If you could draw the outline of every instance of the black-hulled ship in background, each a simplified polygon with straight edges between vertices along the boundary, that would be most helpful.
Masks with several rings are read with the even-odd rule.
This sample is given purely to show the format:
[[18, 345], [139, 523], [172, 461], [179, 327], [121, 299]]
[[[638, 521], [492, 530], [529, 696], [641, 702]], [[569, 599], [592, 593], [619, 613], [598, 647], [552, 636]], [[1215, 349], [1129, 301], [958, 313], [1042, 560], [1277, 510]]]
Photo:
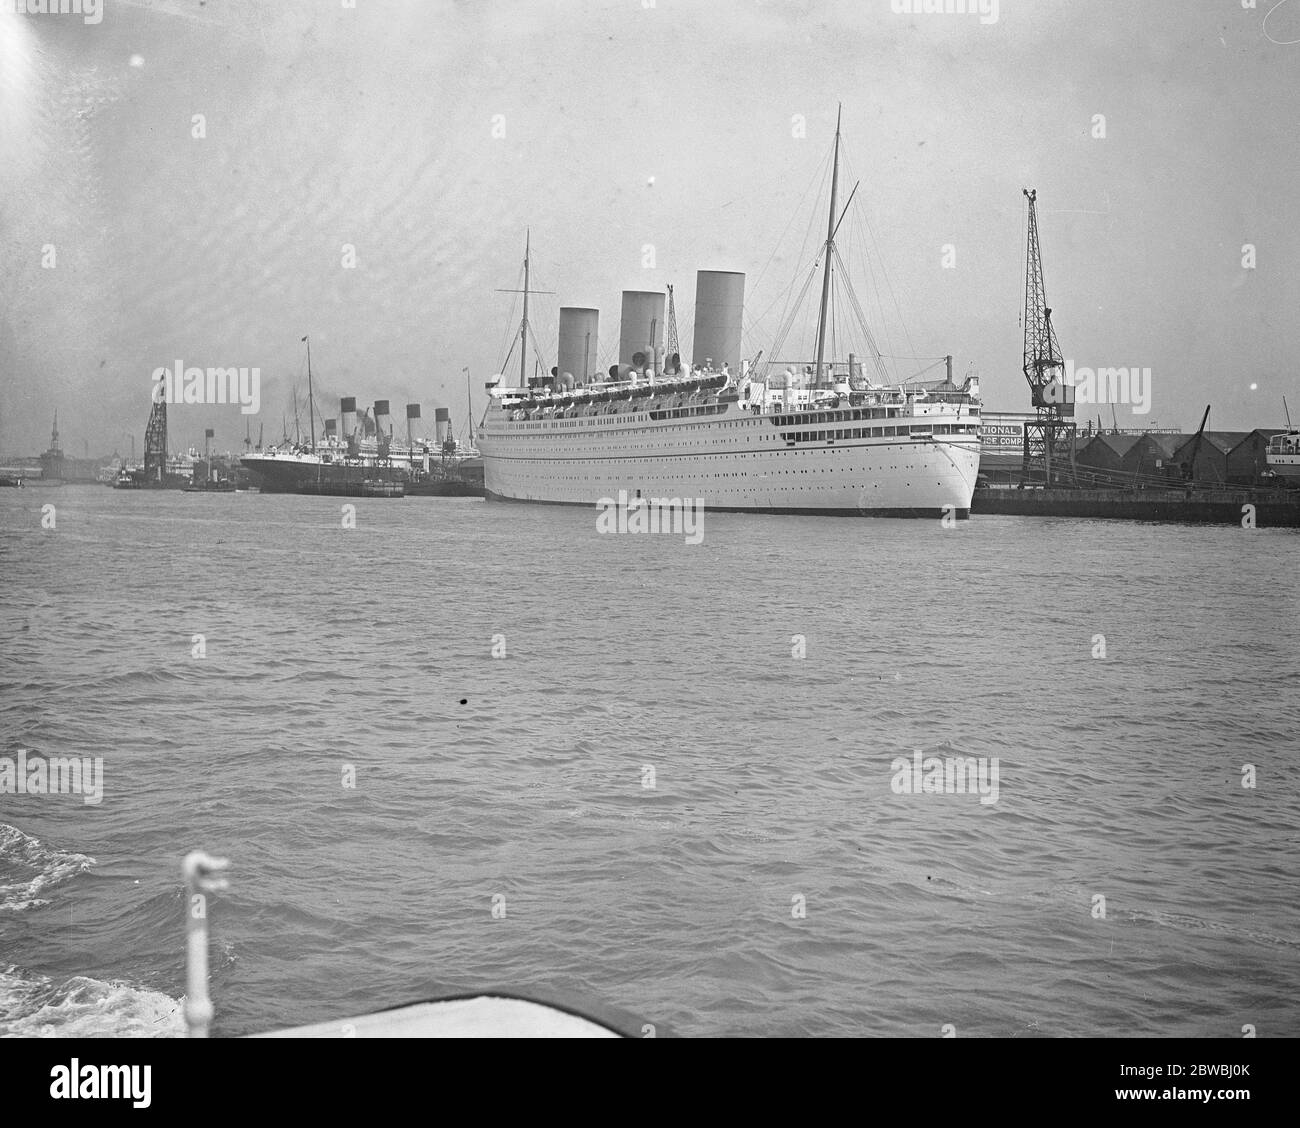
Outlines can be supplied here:
[[287, 492], [333, 496], [400, 497], [408, 493], [441, 496], [484, 496], [482, 460], [475, 448], [460, 445], [452, 435], [449, 409], [435, 409], [435, 441], [415, 437], [422, 414], [419, 404], [406, 404], [406, 433], [404, 445], [394, 434], [388, 400], [375, 400], [373, 418], [369, 411], [358, 418], [355, 397], [341, 397], [339, 419], [324, 419], [324, 435], [319, 441], [316, 436], [310, 345], [306, 335], [310, 444], [285, 443], [241, 456], [242, 467], [260, 477], [262, 493]]
[[435, 440], [417, 438], [421, 415], [420, 404], [406, 404], [406, 441], [395, 439], [388, 400], [376, 400], [373, 410], [358, 417], [355, 397], [341, 398], [339, 419], [325, 419], [325, 434], [312, 444], [288, 442], [241, 456], [241, 465], [261, 477], [263, 493], [301, 493], [334, 496], [483, 496], [482, 460], [475, 448], [459, 442], [452, 434], [449, 409], [435, 409]]

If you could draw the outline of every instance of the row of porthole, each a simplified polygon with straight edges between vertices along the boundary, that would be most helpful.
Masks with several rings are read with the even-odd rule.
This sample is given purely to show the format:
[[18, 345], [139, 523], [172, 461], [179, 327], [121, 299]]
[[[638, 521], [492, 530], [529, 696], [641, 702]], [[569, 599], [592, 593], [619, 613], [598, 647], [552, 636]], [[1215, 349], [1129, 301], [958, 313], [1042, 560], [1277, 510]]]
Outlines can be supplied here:
[[[778, 489], [821, 490], [826, 487], [820, 486], [815, 487], [807, 486], [768, 486], [765, 482], [761, 488], [765, 489]], [[671, 493], [680, 488], [691, 488], [689, 487], [676, 487], [659, 486], [657, 487], [643, 487]], [[868, 484], [858, 483], [849, 483], [837, 488], [851, 488], [866, 489]], [[625, 486], [621, 487], [609, 484], [606, 480], [601, 479], [597, 481], [602, 487], [617, 488], [636, 488], [631, 486]], [[895, 487], [898, 483], [884, 483], [874, 481], [869, 484], [872, 489], [880, 488], [883, 483]], [[580, 479], [574, 478], [561, 478], [556, 480], [562, 482], [571, 481], [576, 483]], [[584, 478], [580, 481], [584, 484], [590, 484], [590, 479]], [[901, 484], [905, 487], [912, 486], [909, 480]], [[943, 482], [935, 482], [936, 487], [943, 487]], [[752, 489], [760, 488], [756, 485]]]
[[[845, 446], [825, 448], [799, 448], [783, 450], [770, 450], [758, 452], [735, 452], [702, 454], [692, 451], [677, 453], [665, 450], [657, 456], [661, 458], [684, 457], [695, 457], [709, 459], [762, 457], [811, 454], [841, 454], [863, 449], [873, 450], [899, 444], [878, 444], [878, 446], [863, 447], [859, 446]], [[594, 448], [591, 452], [583, 454], [583, 460], [589, 460], [593, 457], [601, 455], [619, 455], [625, 449], [645, 449], [639, 445], [627, 447]], [[507, 456], [513, 459], [526, 458], [526, 452]]]
[[[801, 492], [820, 492], [818, 487], [792, 486], [774, 486], [769, 488], [769, 492], [786, 491], [792, 491], [797, 490]], [[670, 493], [667, 487], [655, 487], [665, 493]], [[880, 483], [871, 483], [871, 488], [874, 489], [880, 488]], [[860, 493], [866, 490], [867, 486], [863, 485], [858, 487]], [[902, 484], [906, 489], [911, 487], [911, 482], [906, 482]], [[941, 488], [944, 483], [936, 482], [934, 486]], [[610, 488], [621, 488], [612, 485]]]
[[[656, 456], [648, 456], [632, 459], [631, 461], [645, 461], [663, 458], [686, 457], [696, 457], [706, 459], [763, 457], [806, 454], [807, 453], [847, 453], [851, 450], [860, 448], [838, 447], [828, 451], [816, 450], [788, 450], [757, 452], [738, 452], [725, 454], [696, 454], [690, 451], [683, 454], [674, 454], [666, 451]], [[594, 456], [605, 452], [603, 448], [582, 457], [579, 461], [591, 461]], [[527, 454], [516, 454], [507, 456], [515, 461], [525, 459]], [[567, 459], [556, 459], [548, 457], [545, 461], [550, 462], [560, 461], [565, 462], [573, 460]]]
[[[834, 473], [839, 469], [841, 473], [850, 474], [858, 472], [848, 467], [832, 467], [827, 470], [769, 470], [765, 473], [784, 474], [801, 474]], [[725, 478], [734, 478], [741, 477], [741, 473], [737, 471], [718, 474], [702, 474], [698, 477]], [[905, 467], [880, 467], [884, 470], [916, 470], [921, 468], [910, 464]], [[553, 468], [555, 463], [546, 463]], [[585, 476], [581, 481], [589, 481]]]

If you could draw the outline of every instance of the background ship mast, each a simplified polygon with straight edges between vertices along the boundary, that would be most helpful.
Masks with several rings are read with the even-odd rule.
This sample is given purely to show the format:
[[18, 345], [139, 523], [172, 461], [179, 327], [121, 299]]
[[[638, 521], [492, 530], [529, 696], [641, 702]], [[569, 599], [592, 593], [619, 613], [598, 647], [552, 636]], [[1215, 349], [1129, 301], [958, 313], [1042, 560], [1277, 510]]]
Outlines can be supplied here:
[[816, 348], [815, 386], [819, 387], [823, 386], [822, 375], [831, 274], [831, 262], [834, 251], [835, 217], [837, 199], [841, 117], [842, 103], [837, 109], [837, 119], [827, 235], [824, 251], [825, 259]]
[[309, 418], [311, 441], [311, 449], [314, 453], [316, 449], [316, 441], [314, 427], [314, 403], [312, 379], [309, 336], [305, 335], [302, 340], [307, 345], [307, 363], [309, 390], [308, 400], [309, 404]]

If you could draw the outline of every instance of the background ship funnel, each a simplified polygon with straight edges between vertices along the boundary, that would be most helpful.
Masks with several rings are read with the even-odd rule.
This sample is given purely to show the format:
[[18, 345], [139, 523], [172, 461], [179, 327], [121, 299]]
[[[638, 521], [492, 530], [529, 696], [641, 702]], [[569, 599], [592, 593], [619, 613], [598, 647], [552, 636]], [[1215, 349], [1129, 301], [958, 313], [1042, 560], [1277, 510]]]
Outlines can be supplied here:
[[[624, 291], [622, 297], [619, 356], [619, 365], [631, 365], [643, 371], [655, 354], [655, 350], [662, 342], [664, 327], [665, 294], [660, 292]], [[639, 365], [637, 361], [637, 353], [641, 354]]]
[[435, 408], [435, 436], [438, 447], [442, 448], [450, 436], [450, 416], [448, 408]]
[[725, 362], [733, 373], [739, 373], [745, 274], [738, 272], [697, 270], [694, 328], [693, 363], [702, 367], [710, 359], [715, 369], [720, 369]]
[[559, 312], [558, 369], [561, 377], [566, 373], [571, 374], [576, 384], [585, 384], [590, 376], [597, 373], [597, 351], [599, 310], [591, 308], [562, 307]]
[[341, 397], [340, 402], [340, 424], [343, 439], [347, 440], [355, 433], [357, 426], [356, 403], [355, 397]]
[[408, 450], [414, 451], [414, 437], [415, 421], [421, 419], [421, 411], [420, 404], [416, 403], [411, 403], [406, 405], [405, 413], [406, 415], [407, 439]]
[[385, 439], [390, 439], [392, 435], [392, 426], [390, 408], [390, 402], [386, 400], [379, 400], [374, 403], [374, 413], [378, 437]]

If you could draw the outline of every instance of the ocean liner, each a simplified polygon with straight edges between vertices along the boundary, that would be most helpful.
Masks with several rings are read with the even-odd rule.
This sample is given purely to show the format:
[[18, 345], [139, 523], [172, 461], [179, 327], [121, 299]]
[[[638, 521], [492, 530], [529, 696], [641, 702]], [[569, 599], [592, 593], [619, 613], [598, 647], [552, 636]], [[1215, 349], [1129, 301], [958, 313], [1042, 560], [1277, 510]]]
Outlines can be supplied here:
[[420, 404], [406, 404], [406, 442], [395, 437], [388, 400], [375, 400], [373, 411], [358, 415], [355, 397], [341, 397], [338, 419], [325, 418], [323, 437], [316, 434], [309, 346], [308, 342], [308, 382], [309, 438], [291, 441], [245, 454], [239, 459], [242, 466], [260, 476], [262, 492], [382, 497], [400, 497], [406, 494], [471, 495], [481, 492], [481, 461], [477, 451], [453, 437], [449, 408], [435, 408], [435, 441], [415, 437], [421, 416]]
[[[413, 438], [404, 443], [384, 441], [354, 423], [357, 418], [354, 397], [341, 399], [340, 419], [348, 442], [332, 427], [312, 444], [291, 441], [240, 456], [241, 466], [259, 475], [264, 493], [313, 493], [342, 496], [401, 496], [405, 494], [474, 494], [475, 471], [481, 466], [476, 451], [450, 436], [450, 419], [437, 418], [438, 439], [431, 442]], [[379, 427], [388, 425], [388, 401], [376, 400], [374, 419]], [[407, 411], [418, 410], [419, 404], [410, 404]], [[437, 409], [440, 417], [447, 409]]]
[[700, 499], [706, 510], [854, 516], [968, 516], [979, 465], [980, 398], [977, 376], [953, 383], [951, 357], [930, 359], [947, 363], [945, 379], [892, 381], [855, 296], [850, 297], [868, 344], [865, 354], [837, 360], [827, 354], [832, 262], [849, 283], [834, 237], [846, 213], [837, 212], [842, 137], [837, 119], [826, 237], [804, 292], [821, 266], [822, 288], [813, 359], [793, 361], [740, 358], [744, 274], [701, 270], [697, 276], [693, 364], [684, 367], [677, 349], [675, 312], [668, 287], [667, 341], [661, 343], [665, 294], [624, 292], [619, 364], [594, 377], [598, 310], [565, 307], [560, 310], [557, 366], [548, 375], [529, 377], [524, 357], [528, 341], [529, 249], [525, 250], [519, 386], [504, 386], [502, 375], [487, 384], [490, 400], [477, 434], [489, 500], [594, 505], [624, 493], [628, 499]]

